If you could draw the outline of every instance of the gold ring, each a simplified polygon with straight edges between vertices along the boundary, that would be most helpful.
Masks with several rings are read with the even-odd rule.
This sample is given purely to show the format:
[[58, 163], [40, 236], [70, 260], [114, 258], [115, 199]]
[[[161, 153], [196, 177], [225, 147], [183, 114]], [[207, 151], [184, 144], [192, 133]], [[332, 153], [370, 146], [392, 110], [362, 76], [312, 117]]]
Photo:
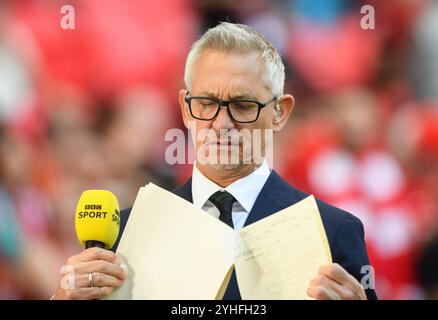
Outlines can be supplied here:
[[90, 287], [94, 287], [94, 281], [92, 273], [88, 273], [88, 286]]

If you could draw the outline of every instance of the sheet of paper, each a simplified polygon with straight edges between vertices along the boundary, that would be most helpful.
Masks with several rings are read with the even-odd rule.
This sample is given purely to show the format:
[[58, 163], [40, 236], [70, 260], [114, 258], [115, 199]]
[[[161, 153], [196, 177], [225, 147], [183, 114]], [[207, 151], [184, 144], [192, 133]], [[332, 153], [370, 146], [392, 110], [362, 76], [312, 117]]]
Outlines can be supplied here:
[[227, 285], [233, 264], [233, 244], [235, 232], [229, 227], [190, 203], [161, 188], [149, 183], [139, 191], [117, 251], [117, 255], [122, 259], [128, 271], [128, 279], [107, 298], [110, 299], [221, 299]]
[[241, 239], [236, 243], [235, 254], [235, 262], [236, 274], [242, 299], [308, 299], [306, 291], [311, 279], [317, 275], [319, 267], [331, 262], [331, 253], [316, 202], [312, 195], [305, 199], [281, 211], [242, 229], [239, 235]]
[[228, 285], [234, 262], [242, 299], [307, 299], [306, 292], [309, 282], [317, 273], [320, 266], [331, 262], [330, 250], [315, 199], [311, 196], [292, 206], [244, 228], [238, 233], [192, 204], [165, 190], [149, 183], [146, 187], [140, 188], [117, 252], [129, 274], [127, 280], [107, 298], [112, 299], [221, 299]]

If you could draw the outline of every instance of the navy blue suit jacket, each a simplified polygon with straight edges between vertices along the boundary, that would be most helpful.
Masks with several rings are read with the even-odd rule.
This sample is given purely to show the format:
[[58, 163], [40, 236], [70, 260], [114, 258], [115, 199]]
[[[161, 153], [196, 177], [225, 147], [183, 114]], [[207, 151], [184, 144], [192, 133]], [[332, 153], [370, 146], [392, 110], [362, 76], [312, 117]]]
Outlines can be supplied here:
[[[359, 219], [349, 213], [318, 200], [317, 202], [330, 247], [333, 261], [339, 264], [359, 281], [365, 275], [360, 273], [363, 265], [370, 265], [365, 242], [363, 225]], [[308, 196], [309, 195], [296, 189], [291, 186], [286, 182], [273, 170], [272, 170], [255, 203], [246, 221], [245, 226], [262, 219], [285, 208], [290, 206]], [[226, 300], [241, 299], [236, 279], [234, 271], [224, 297]], [[171, 192], [192, 203], [191, 178], [184, 184]], [[119, 236], [112, 250], [116, 250], [130, 213], [130, 208], [121, 211], [121, 227]], [[378, 299], [375, 291], [371, 289], [365, 289], [368, 299]]]

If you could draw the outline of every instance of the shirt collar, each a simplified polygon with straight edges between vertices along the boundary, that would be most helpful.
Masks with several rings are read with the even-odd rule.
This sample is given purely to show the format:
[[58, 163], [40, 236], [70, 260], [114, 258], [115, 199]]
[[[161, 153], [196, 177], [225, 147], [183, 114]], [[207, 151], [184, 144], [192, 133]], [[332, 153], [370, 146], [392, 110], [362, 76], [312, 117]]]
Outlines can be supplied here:
[[196, 162], [193, 166], [192, 181], [192, 194], [193, 202], [196, 207], [202, 208], [212, 194], [220, 190], [225, 190], [234, 196], [234, 197], [240, 204], [244, 208], [246, 212], [250, 212], [259, 194], [270, 174], [270, 170], [266, 160], [255, 170], [247, 176], [237, 180], [225, 188], [218, 185], [203, 175], [196, 167]]

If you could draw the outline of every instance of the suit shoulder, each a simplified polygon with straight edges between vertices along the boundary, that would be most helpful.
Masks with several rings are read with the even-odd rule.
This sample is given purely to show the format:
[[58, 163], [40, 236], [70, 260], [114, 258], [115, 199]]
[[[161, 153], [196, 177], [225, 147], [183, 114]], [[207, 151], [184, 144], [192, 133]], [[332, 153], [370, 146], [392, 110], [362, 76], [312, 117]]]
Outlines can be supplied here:
[[327, 219], [331, 219], [338, 223], [343, 224], [341, 223], [349, 221], [348, 222], [362, 226], [362, 224], [361, 220], [349, 212], [329, 204], [321, 200], [317, 199], [318, 208], [319, 208], [321, 212], [323, 212]]
[[[363, 225], [359, 218], [348, 212], [344, 210], [327, 203], [317, 198], [315, 198], [328, 238], [330, 244], [333, 244], [337, 233], [340, 227], [352, 227], [359, 230], [363, 233]], [[292, 187], [293, 188], [297, 198], [299, 201], [310, 195]]]
[[[326, 215], [331, 219], [338, 221], [342, 222], [341, 221], [348, 218], [355, 219], [360, 222], [360, 220], [356, 217], [350, 213], [344, 210], [334, 206], [315, 197], [318, 207], [321, 213], [322, 214]], [[292, 187], [299, 202], [300, 201], [304, 199], [310, 195], [310, 194], [304, 192], [300, 190], [293, 187]]]

